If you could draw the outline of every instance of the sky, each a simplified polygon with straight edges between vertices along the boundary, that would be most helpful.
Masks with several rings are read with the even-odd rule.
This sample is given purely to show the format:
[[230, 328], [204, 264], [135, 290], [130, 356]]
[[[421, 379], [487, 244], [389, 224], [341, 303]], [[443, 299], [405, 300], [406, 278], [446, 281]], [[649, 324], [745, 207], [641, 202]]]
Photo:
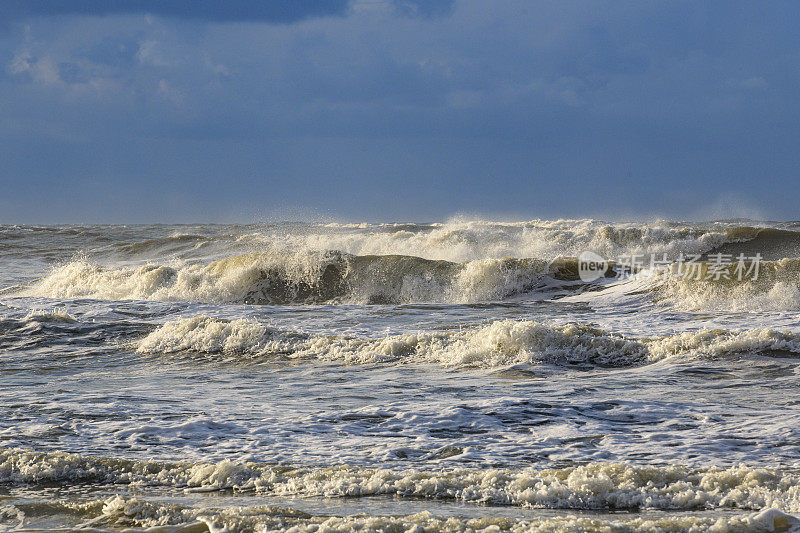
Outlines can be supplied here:
[[775, 220], [800, 219], [800, 6], [795, 2], [710, 1], [354, 0], [253, 2], [196, 0], [3, 0], [0, 4], [0, 223], [262, 222], [271, 220], [436, 221], [456, 216], [501, 218], [706, 219], [745, 217]]

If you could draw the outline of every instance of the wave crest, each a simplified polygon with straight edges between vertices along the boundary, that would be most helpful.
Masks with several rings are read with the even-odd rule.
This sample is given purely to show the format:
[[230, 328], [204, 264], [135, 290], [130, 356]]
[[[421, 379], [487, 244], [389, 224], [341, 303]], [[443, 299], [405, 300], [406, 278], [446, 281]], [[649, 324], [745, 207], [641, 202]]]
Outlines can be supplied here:
[[507, 257], [534, 257], [549, 260], [559, 257], [577, 257], [582, 251], [590, 250], [608, 258], [637, 254], [664, 253], [674, 257], [679, 253], [703, 253], [730, 240], [727, 234], [729, 225], [710, 224], [694, 225], [669, 222], [635, 223], [609, 223], [590, 219], [570, 220], [533, 220], [518, 222], [503, 222], [457, 218], [444, 223], [426, 224], [330, 224], [324, 227], [308, 227], [301, 231], [293, 232], [283, 228], [277, 231], [267, 231], [256, 237], [257, 242], [274, 250], [298, 249], [309, 250], [337, 249], [356, 255], [381, 255], [400, 254], [453, 262], [460, 262]]
[[584, 325], [547, 326], [533, 321], [500, 320], [479, 328], [447, 333], [434, 332], [395, 335], [374, 339], [318, 335], [276, 329], [251, 320], [229, 321], [203, 316], [165, 323], [140, 341], [136, 349], [142, 353], [167, 353], [192, 352], [232, 356], [308, 358], [352, 364], [403, 363], [438, 364], [449, 367], [493, 368], [521, 364], [595, 365], [605, 367], [622, 367], [649, 363], [676, 356], [719, 357], [731, 354], [775, 352], [800, 354], [800, 335], [768, 329], [757, 329], [735, 332], [720, 330], [701, 330], [658, 338], [628, 338]]

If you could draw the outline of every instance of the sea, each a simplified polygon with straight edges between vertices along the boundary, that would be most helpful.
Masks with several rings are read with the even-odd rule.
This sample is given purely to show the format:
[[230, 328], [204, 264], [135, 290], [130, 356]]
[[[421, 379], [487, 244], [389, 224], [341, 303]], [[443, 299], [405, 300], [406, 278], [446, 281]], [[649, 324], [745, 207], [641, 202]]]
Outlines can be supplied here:
[[800, 522], [800, 223], [750, 220], [609, 222], [596, 219], [504, 221], [462, 217], [427, 223], [290, 222], [229, 225], [0, 225], [0, 530], [193, 532], [276, 531], [606, 531], [798, 531]]

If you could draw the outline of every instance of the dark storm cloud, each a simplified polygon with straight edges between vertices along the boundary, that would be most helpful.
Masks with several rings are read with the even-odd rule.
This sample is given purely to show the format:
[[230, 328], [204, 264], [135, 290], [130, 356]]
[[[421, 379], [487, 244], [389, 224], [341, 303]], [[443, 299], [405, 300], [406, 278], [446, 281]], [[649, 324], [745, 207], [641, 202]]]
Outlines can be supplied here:
[[[243, 200], [268, 209], [282, 203], [324, 208], [345, 216], [391, 218], [440, 218], [455, 211], [527, 213], [534, 216], [590, 216], [601, 213], [691, 216], [723, 195], [740, 197], [756, 206], [767, 205], [775, 217], [794, 217], [800, 190], [800, 154], [795, 145], [800, 133], [800, 32], [800, 17], [793, 2], [771, 2], [769, 8], [746, 2], [587, 2], [514, 0], [438, 2], [351, 0], [315, 10], [306, 3], [289, 13], [274, 12], [250, 19], [239, 13], [172, 14], [176, 8], [141, 2], [66, 9], [65, 4], [0, 3], [17, 17], [0, 36], [0, 186], [13, 195], [0, 196], [0, 216], [13, 221], [48, 204], [47, 216], [73, 220], [69, 207], [112, 222], [123, 191], [145, 189], [154, 216], [167, 210], [178, 220], [195, 216], [187, 206], [173, 211], [166, 198], [185, 198], [188, 205], [208, 205], [203, 215], [213, 217]], [[103, 213], [93, 204], [81, 204], [82, 188], [67, 187], [72, 182], [86, 183], [114, 200]], [[155, 15], [130, 18], [133, 6]], [[220, 24], [232, 20], [253, 20], [254, 24]]]
[[314, 17], [341, 16], [347, 12], [348, 0], [283, 1], [221, 0], [3, 0], [0, 4], [0, 17], [4, 20], [49, 16], [70, 15], [102, 16], [144, 13], [160, 16], [213, 21], [258, 21], [278, 23], [290, 23]]
[[[65, 15], [106, 16], [121, 14], [147, 14], [166, 17], [201, 20], [212, 22], [245, 21], [277, 23], [293, 23], [312, 18], [347, 15], [350, 0], [306, 0], [302, 1], [282, 0], [138, 0], [4, 0], [0, 5], [0, 20], [7, 22], [19, 19]], [[391, 5], [396, 13], [410, 17], [438, 17], [447, 15], [452, 11], [454, 0], [373, 0], [373, 3]]]

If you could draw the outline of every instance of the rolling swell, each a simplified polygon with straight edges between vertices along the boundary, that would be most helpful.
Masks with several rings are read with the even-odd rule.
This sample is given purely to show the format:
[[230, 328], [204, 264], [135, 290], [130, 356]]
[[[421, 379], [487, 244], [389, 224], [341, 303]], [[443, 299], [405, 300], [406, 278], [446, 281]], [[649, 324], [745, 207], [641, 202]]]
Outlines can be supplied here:
[[729, 241], [713, 249], [709, 254], [715, 254], [719, 253], [731, 255], [735, 257], [742, 253], [746, 257], [752, 257], [759, 253], [764, 261], [776, 261], [786, 258], [800, 258], [800, 232], [782, 229], [772, 228], [739, 227], [726, 230]]
[[124, 342], [133, 337], [139, 337], [149, 329], [146, 324], [127, 322], [114, 322], [108, 323], [92, 321], [82, 321], [60, 309], [50, 311], [36, 310], [18, 318], [6, 317], [0, 318], [0, 349], [8, 353], [20, 351], [58, 348], [60, 354], [72, 353], [86, 347], [106, 346], [109, 342]]

